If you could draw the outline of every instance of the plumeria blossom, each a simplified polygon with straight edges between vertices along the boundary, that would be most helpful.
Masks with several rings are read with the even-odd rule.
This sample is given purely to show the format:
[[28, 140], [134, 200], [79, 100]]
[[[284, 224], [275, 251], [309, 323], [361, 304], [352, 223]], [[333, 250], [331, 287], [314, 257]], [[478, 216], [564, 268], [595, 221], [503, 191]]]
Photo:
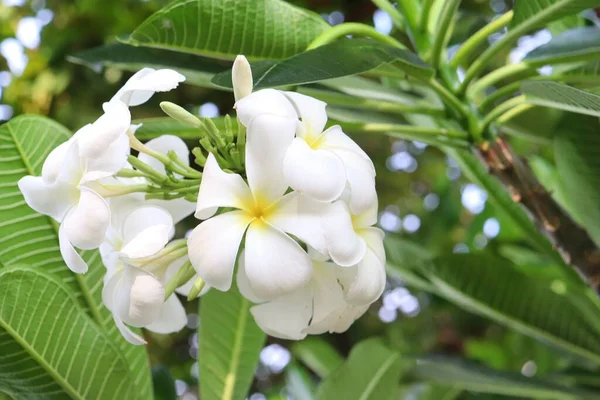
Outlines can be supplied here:
[[[187, 322], [185, 310], [176, 296], [171, 296], [165, 301], [165, 292], [164, 285], [168, 270], [170, 275], [174, 274], [173, 269], [181, 266], [185, 260], [175, 243], [170, 249], [165, 247], [171, 237], [174, 226], [172, 218], [168, 212], [160, 208], [152, 206], [143, 206], [125, 215], [121, 212], [114, 212], [107, 239], [100, 248], [102, 257], [107, 270], [103, 292], [103, 302], [111, 312], [119, 330], [128, 341], [134, 344], [144, 344], [144, 340], [127, 326], [142, 327], [158, 333], [169, 333], [181, 330]], [[128, 199], [116, 198], [112, 201], [122, 201], [122, 207], [117, 206], [112, 208], [122, 211], [128, 210], [130, 206]]]
[[[308, 255], [298, 243], [287, 234], [291, 234], [321, 252], [327, 252], [321, 227], [320, 204], [294, 192], [285, 195], [287, 189], [282, 170], [283, 157], [293, 138], [297, 122], [290, 119], [271, 115], [262, 115], [254, 118], [247, 128], [246, 163], [247, 184], [240, 175], [224, 173], [211, 153], [205, 165], [199, 191], [195, 216], [200, 219], [208, 219], [194, 229], [190, 236], [188, 245], [190, 261], [201, 278], [209, 285], [223, 291], [230, 289], [237, 252], [245, 236], [244, 268], [251, 287], [261, 298], [270, 299], [292, 292], [307, 283], [312, 273], [312, 263]], [[236, 209], [211, 218], [220, 206]]]
[[297, 124], [296, 136], [287, 150], [283, 165], [284, 174], [287, 184], [296, 191], [319, 201], [328, 202], [338, 199], [348, 185], [351, 194], [349, 205], [353, 213], [362, 213], [376, 200], [375, 183], [375, 170], [372, 162], [366, 153], [336, 125], [324, 130], [327, 122], [326, 103], [308, 96], [292, 92], [287, 92], [264, 88], [236, 102], [236, 110], [241, 122], [247, 126], [257, 115], [270, 114], [301, 121]]

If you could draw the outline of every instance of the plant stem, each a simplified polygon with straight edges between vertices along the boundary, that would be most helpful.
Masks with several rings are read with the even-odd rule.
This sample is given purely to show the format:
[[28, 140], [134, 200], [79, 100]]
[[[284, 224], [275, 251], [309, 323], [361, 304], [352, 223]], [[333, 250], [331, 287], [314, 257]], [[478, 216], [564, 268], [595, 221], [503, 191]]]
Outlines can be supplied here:
[[428, 32], [428, 28], [431, 9], [433, 4], [435, 0], [423, 0], [420, 19], [419, 24], [421, 31], [422, 32], [426, 34]]
[[450, 37], [452, 31], [451, 27], [456, 12], [460, 4], [461, 0], [445, 0], [438, 23], [431, 54], [431, 63], [434, 68], [439, 68], [447, 41]]
[[339, 38], [351, 34], [361, 36], [366, 36], [391, 46], [401, 48], [406, 48], [403, 44], [390, 36], [382, 34], [372, 27], [368, 25], [360, 23], [342, 23], [344, 24], [337, 25], [327, 30], [313, 40], [306, 50], [311, 50], [334, 41]]
[[470, 116], [463, 103], [453, 94], [445, 87], [436, 80], [432, 79], [429, 81], [425, 81], [442, 99], [452, 109], [460, 115], [469, 118]]
[[372, 0], [373, 3], [380, 9], [388, 14], [391, 18], [393, 23], [399, 30], [404, 31], [405, 27], [404, 25], [405, 21], [404, 17], [400, 11], [396, 8], [387, 0]]
[[499, 117], [496, 120], [498, 124], [503, 124], [522, 113], [536, 106], [533, 104], [521, 104], [507, 111]]
[[450, 66], [456, 69], [467, 62], [467, 60], [472, 53], [477, 50], [480, 45], [487, 40], [490, 35], [507, 25], [512, 19], [513, 15], [513, 11], [511, 10], [492, 21], [478, 31], [462, 44], [463, 45], [459, 48], [450, 62]]
[[488, 126], [497, 119], [508, 111], [518, 106], [522, 105], [525, 101], [525, 97], [522, 95], [510, 99], [504, 102], [499, 105], [486, 115], [482, 122], [480, 126], [480, 131], [484, 133]]
[[536, 69], [524, 63], [518, 63], [514, 64], [510, 64], [495, 70], [486, 75], [472, 84], [467, 92], [467, 96], [472, 99], [476, 97], [479, 93], [484, 91], [486, 87], [492, 86], [498, 82], [507, 79], [513, 78], [517, 76], [524, 75], [528, 77], [537, 75]]
[[353, 97], [345, 94], [326, 90], [322, 90], [302, 87], [298, 90], [299, 92], [326, 102], [330, 104], [351, 108], [355, 108], [395, 113], [409, 113], [429, 115], [440, 117], [445, 117], [445, 112], [443, 109], [424, 106], [403, 104], [390, 101]]
[[179, 287], [183, 285], [193, 278], [196, 273], [192, 266], [189, 260], [182, 265], [173, 277], [169, 280], [165, 286], [165, 300], [167, 300], [175, 291]]

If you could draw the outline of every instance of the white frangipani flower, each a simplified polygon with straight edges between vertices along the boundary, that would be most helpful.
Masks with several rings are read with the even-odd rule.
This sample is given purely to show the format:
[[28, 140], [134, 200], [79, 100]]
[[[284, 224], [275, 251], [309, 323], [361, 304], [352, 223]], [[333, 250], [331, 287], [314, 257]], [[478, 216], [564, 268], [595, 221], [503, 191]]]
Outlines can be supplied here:
[[177, 88], [178, 84], [185, 81], [185, 76], [171, 69], [161, 69], [157, 70], [150, 68], [144, 68], [134, 74], [113, 97], [110, 102], [118, 100], [130, 107], [140, 105], [146, 102], [157, 92], [166, 92]]
[[324, 130], [327, 120], [326, 103], [308, 96], [292, 92], [284, 92], [271, 89], [264, 89], [256, 92], [236, 102], [236, 109], [241, 122], [247, 126], [257, 115], [270, 114], [301, 121], [297, 127], [296, 136], [286, 153], [283, 166], [286, 182], [296, 191], [323, 202], [333, 201], [339, 198], [348, 184], [351, 194], [349, 204], [353, 213], [361, 213], [370, 207], [376, 199], [375, 184], [375, 170], [372, 162], [366, 153], [336, 125]]
[[[322, 205], [296, 193], [285, 194], [288, 186], [285, 182], [282, 169], [283, 157], [293, 138], [297, 121], [272, 115], [262, 115], [253, 119], [247, 128], [246, 165], [247, 184], [240, 175], [224, 173], [211, 153], [208, 157], [200, 186], [195, 217], [202, 219], [208, 219], [195, 228], [189, 238], [188, 247], [190, 260], [201, 278], [209, 285], [223, 291], [230, 289], [238, 249], [245, 235], [244, 269], [253, 290], [264, 299], [271, 299], [293, 291], [301, 287], [311, 278], [312, 264], [308, 255], [296, 241], [285, 233], [291, 234], [323, 253], [327, 252], [320, 224]], [[235, 208], [236, 210], [213, 217], [219, 207]]]
[[123, 208], [113, 203], [114, 212], [109, 233], [106, 240], [100, 248], [102, 257], [107, 270], [103, 292], [103, 302], [112, 313], [119, 330], [128, 341], [134, 344], [144, 344], [144, 340], [127, 326], [142, 327], [158, 333], [169, 333], [181, 330], [187, 322], [185, 310], [176, 296], [171, 296], [165, 301], [164, 284], [168, 270], [182, 265], [182, 255], [165, 249], [174, 228], [172, 219], [168, 212], [160, 208], [152, 206], [145, 206], [136, 209], [125, 216], [119, 211], [129, 209], [128, 199], [114, 198], [114, 202], [121, 201]]

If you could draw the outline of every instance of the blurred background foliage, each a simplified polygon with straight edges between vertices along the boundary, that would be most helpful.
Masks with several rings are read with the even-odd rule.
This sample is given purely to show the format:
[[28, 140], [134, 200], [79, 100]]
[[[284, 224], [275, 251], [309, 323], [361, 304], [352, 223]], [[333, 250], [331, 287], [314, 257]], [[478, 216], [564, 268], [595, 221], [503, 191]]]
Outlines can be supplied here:
[[[0, 121], [25, 112], [46, 115], [75, 130], [101, 115], [101, 104], [110, 98], [131, 74], [112, 68], [88, 68], [68, 61], [71, 54], [115, 41], [118, 36], [128, 34], [146, 18], [166, 4], [168, 0], [0, 0]], [[473, 252], [486, 248], [527, 267], [526, 273], [544, 274], [543, 262], [526, 246], [518, 228], [488, 202], [486, 192], [464, 178], [457, 164], [438, 150], [422, 143], [396, 140], [382, 136], [368, 137], [357, 137], [360, 144], [373, 158], [377, 168], [377, 183], [380, 201], [380, 227], [390, 235], [407, 238], [436, 253]], [[390, 345], [404, 354], [418, 356], [432, 353], [447, 356], [460, 356], [502, 371], [511, 371], [527, 376], [547, 376], [552, 372], [572, 366], [574, 361], [541, 343], [459, 308], [444, 300], [413, 288], [391, 273], [388, 288], [382, 298], [347, 333], [324, 337], [339, 353], [346, 355], [354, 343], [373, 334], [385, 337]], [[173, 398], [171, 375], [175, 380], [175, 392], [182, 399], [196, 399], [198, 370], [196, 328], [199, 323], [195, 303], [190, 303], [188, 328], [176, 335], [148, 337], [158, 398]], [[285, 398], [291, 391], [290, 379], [297, 373], [308, 374], [294, 359], [298, 356], [294, 343], [270, 339], [263, 352], [250, 399]], [[518, 122], [523, 133], [529, 125], [538, 133], [535, 138], [513, 139], [513, 144], [532, 164], [541, 177], [552, 179], [552, 146], [544, 133], [554, 130], [562, 113], [545, 109], [537, 109], [523, 115]], [[158, 101], [169, 100], [207, 117], [230, 113], [233, 101], [230, 93], [184, 85], [177, 90], [156, 96], [150, 102], [133, 110], [135, 118], [161, 115]], [[316, 11], [332, 24], [351, 21], [371, 23], [383, 33], [393, 33], [391, 19], [368, 0], [304, 0], [291, 2]], [[504, 12], [510, 7], [510, 0], [464, 0], [462, 4], [460, 20], [451, 43], [460, 43], [484, 24], [485, 19]], [[495, 398], [491, 395], [448, 390], [440, 391], [436, 386], [408, 385], [404, 389], [404, 399]], [[499, 65], [508, 58], [517, 60], [534, 47], [549, 40], [551, 32], [544, 30], [520, 40], [518, 48], [509, 54], [498, 54]], [[582, 21], [560, 21], [573, 26]]]

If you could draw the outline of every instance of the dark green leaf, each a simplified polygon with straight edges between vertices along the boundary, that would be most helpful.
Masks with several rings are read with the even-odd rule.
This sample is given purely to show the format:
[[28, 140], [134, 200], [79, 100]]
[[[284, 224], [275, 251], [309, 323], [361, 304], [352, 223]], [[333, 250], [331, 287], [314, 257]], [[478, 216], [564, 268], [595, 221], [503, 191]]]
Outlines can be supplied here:
[[559, 35], [552, 38], [548, 43], [544, 44], [527, 54], [523, 61], [537, 65], [542, 65], [555, 63], [559, 61], [564, 62], [570, 62], [583, 59], [596, 58], [600, 58], [600, 29], [596, 27], [583, 27], [566, 31]]
[[120, 43], [114, 43], [108, 45], [83, 51], [68, 57], [71, 62], [84, 65], [96, 70], [98, 66], [113, 67], [129, 71], [137, 71], [145, 67], [149, 67], [157, 69], [166, 68], [174, 69], [186, 77], [186, 83], [204, 87], [212, 87], [210, 81], [215, 74], [230, 68], [229, 62], [221, 62], [195, 55], [160, 49], [154, 49], [132, 46]]
[[527, 30], [531, 30], [553, 21], [566, 17], [566, 16], [576, 14], [586, 9], [600, 6], [600, 1], [596, 0], [515, 0], [514, 9], [514, 14], [509, 29], [513, 29], [521, 25], [525, 25]]
[[464, 308], [486, 316], [526, 334], [600, 364], [600, 331], [595, 323], [600, 317], [600, 308], [583, 294], [580, 286], [572, 286], [560, 279], [546, 280], [534, 275], [528, 275], [522, 272], [507, 260], [483, 254], [452, 254], [437, 258], [430, 266], [427, 278], [438, 288], [438, 293]]
[[0, 359], [0, 388], [16, 399], [122, 399], [137, 398], [134, 379], [125, 358], [107, 335], [79, 306], [78, 301], [58, 279], [42, 270], [29, 267], [10, 266], [0, 269], [0, 347], [2, 351]]
[[[387, 45], [368, 39], [342, 39], [337, 41], [291, 57], [283, 61], [263, 63], [253, 66], [254, 88], [261, 88], [305, 84], [367, 72], [382, 66], [389, 66], [400, 73], [425, 79], [434, 76], [434, 70], [415, 55], [409, 51]], [[213, 77], [213, 83], [219, 86], [231, 88], [231, 72], [223, 72]]]
[[348, 360], [337, 371], [322, 382], [318, 389], [317, 394], [317, 399], [374, 400], [396, 399], [399, 389], [397, 385], [402, 371], [408, 363], [402, 360], [400, 354], [391, 350], [376, 338], [372, 338], [355, 345], [350, 353]]
[[550, 107], [582, 114], [596, 116], [600, 116], [600, 96], [592, 93], [555, 82], [549, 81], [532, 81], [522, 82], [521, 88], [526, 97], [527, 102], [541, 106]]
[[154, 396], [156, 400], [176, 400], [177, 396], [175, 382], [168, 367], [164, 365], [157, 365], [152, 368], [152, 378], [154, 390]]
[[292, 349], [293, 355], [316, 374], [323, 379], [330, 375], [343, 364], [343, 358], [334, 347], [322, 338], [309, 336], [305, 339], [295, 343]]
[[259, 359], [259, 354], [265, 343], [266, 335], [256, 324], [250, 312], [251, 303], [242, 296], [236, 288], [232, 287], [228, 292], [221, 292], [214, 289], [201, 298], [200, 305], [199, 358], [200, 372], [200, 394], [203, 400], [218, 399], [229, 400], [246, 399]]
[[167, 49], [221, 59], [232, 60], [240, 53], [252, 60], [269, 59], [283, 59], [304, 51], [317, 36], [330, 27], [318, 14], [292, 5], [282, 0], [179, 0], [171, 3], [151, 16], [134, 31], [126, 42], [130, 44]]
[[464, 360], [451, 358], [432, 357], [417, 360], [417, 365], [412, 372], [415, 378], [454, 388], [458, 388], [475, 392], [490, 393], [528, 398], [561, 399], [590, 399], [595, 398], [597, 394], [567, 387], [545, 380], [533, 378], [528, 378], [516, 373], [500, 372], [472, 363], [465, 362]]

